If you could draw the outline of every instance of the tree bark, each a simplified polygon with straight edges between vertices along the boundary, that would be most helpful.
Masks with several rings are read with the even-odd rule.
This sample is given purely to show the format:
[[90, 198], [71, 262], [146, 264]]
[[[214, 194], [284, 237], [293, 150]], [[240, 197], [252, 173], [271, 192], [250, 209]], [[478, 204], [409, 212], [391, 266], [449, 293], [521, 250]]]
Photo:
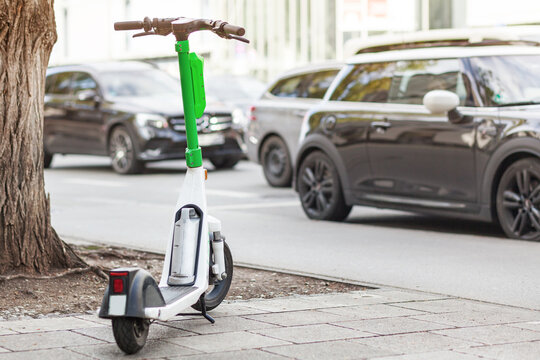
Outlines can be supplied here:
[[54, 268], [80, 267], [85, 265], [59, 237], [51, 226], [49, 197], [45, 194], [43, 164], [43, 109], [45, 74], [52, 48], [56, 40], [56, 32], [53, 5], [53, 0], [0, 0], [0, 88], [2, 92], [0, 99], [0, 274], [21, 273], [44, 273]]

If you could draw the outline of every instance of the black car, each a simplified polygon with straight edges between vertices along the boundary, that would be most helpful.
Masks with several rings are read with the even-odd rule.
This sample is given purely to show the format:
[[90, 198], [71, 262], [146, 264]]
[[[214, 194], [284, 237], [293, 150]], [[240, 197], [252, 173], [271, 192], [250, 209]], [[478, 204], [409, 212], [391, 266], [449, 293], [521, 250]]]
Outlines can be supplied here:
[[368, 53], [355, 56], [341, 71], [325, 96], [325, 100], [308, 114], [304, 120], [295, 172], [295, 186], [307, 216], [314, 219], [339, 221], [347, 217], [353, 205], [365, 205], [498, 222], [508, 237], [540, 241], [540, 48], [536, 46], [512, 45], [482, 46], [457, 46]]
[[[138, 173], [143, 170], [145, 162], [169, 159], [180, 159], [185, 157], [186, 137], [179, 81], [150, 64], [139, 62], [116, 62], [73, 66], [62, 66], [49, 69], [46, 74], [44, 136], [45, 166], [50, 166], [54, 154], [84, 154], [110, 156], [114, 170], [122, 174]], [[216, 168], [232, 168], [244, 155], [241, 131], [234, 126], [230, 107], [209, 103], [204, 114], [198, 121], [200, 145], [203, 149], [203, 156], [209, 159]]]

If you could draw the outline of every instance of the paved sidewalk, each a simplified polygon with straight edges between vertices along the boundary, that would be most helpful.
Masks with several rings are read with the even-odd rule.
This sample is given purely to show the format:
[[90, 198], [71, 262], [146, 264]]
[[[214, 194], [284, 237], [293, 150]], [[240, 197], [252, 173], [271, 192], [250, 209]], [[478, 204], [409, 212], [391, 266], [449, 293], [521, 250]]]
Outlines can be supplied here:
[[[386, 359], [540, 359], [540, 312], [425, 293], [391, 289], [379, 289], [342, 294], [319, 295], [261, 300], [236, 301], [224, 304], [212, 312], [217, 322], [212, 325], [202, 318], [186, 317], [167, 322], [157, 322], [151, 325], [149, 339], [142, 351], [128, 358], [197, 359], [360, 359], [369, 358]], [[0, 359], [113, 359], [125, 357], [114, 342], [110, 323], [91, 315], [75, 316], [0, 322]]]

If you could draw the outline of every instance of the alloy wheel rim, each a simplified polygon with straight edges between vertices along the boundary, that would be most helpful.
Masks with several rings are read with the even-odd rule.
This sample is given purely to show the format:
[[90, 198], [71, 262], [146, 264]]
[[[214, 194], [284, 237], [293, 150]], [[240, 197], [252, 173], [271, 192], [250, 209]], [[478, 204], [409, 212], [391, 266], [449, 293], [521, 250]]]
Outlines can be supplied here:
[[130, 140], [125, 134], [121, 133], [116, 133], [113, 137], [111, 143], [111, 156], [114, 166], [119, 169], [124, 170], [129, 167], [131, 159], [133, 148]]
[[283, 150], [279, 147], [275, 147], [270, 150], [267, 156], [268, 169], [271, 174], [275, 176], [279, 176], [283, 173], [285, 166], [285, 160], [286, 156]]
[[324, 161], [317, 159], [312, 164], [305, 167], [300, 179], [302, 187], [305, 191], [302, 195], [302, 202], [307, 210], [307, 211], [316, 216], [320, 216], [322, 214], [331, 206], [334, 196], [334, 186], [332, 173], [328, 165]]
[[504, 210], [506, 223], [511, 232], [517, 237], [525, 239], [534, 238], [540, 234], [540, 178], [528, 169], [521, 169], [516, 172], [507, 185], [502, 195], [502, 206]]

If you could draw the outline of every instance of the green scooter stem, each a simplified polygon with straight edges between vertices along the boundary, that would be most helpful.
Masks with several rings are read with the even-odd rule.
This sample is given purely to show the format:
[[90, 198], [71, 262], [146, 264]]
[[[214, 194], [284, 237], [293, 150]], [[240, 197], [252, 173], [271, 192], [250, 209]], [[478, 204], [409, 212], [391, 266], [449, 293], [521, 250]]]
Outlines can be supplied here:
[[195, 113], [194, 96], [193, 83], [189, 57], [189, 42], [187, 40], [177, 42], [175, 48], [178, 54], [181, 81], [182, 95], [187, 142], [186, 155], [186, 165], [191, 168], [199, 167], [202, 166], [202, 152], [198, 142], [197, 126]]

